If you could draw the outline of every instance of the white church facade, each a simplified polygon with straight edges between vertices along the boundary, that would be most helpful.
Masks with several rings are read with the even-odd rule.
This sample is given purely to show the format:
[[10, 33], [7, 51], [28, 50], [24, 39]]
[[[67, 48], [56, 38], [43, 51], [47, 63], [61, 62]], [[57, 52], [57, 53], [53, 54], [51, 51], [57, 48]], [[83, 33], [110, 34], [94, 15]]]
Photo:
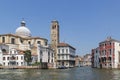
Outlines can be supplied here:
[[31, 35], [31, 31], [26, 27], [26, 25], [25, 21], [22, 21], [21, 24], [21, 26], [17, 28], [15, 34], [0, 34], [0, 65], [7, 66], [15, 65], [16, 66], [25, 66], [26, 64], [24, 57], [24, 53], [26, 50], [30, 50], [31, 51], [32, 59], [31, 64], [34, 64], [35, 62], [46, 63], [53, 67], [54, 67], [54, 52], [48, 44], [48, 40], [44, 38], [39, 37], [35, 37]]

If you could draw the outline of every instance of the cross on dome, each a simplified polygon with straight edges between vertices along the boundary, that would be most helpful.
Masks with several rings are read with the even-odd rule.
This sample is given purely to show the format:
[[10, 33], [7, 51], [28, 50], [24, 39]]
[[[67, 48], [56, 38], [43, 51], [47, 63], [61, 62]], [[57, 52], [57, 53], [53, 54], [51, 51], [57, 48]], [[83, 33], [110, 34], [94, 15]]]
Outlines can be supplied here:
[[24, 20], [21, 21], [21, 26], [24, 26], [24, 28], [26, 24]]

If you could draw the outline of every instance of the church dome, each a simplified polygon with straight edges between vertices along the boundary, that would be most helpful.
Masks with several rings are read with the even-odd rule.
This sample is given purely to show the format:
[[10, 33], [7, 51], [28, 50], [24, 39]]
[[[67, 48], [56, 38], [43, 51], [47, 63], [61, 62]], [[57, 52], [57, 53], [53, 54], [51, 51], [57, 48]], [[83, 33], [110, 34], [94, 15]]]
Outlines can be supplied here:
[[31, 32], [30, 31], [26, 26], [25, 23], [26, 25], [25, 21], [21, 21], [21, 26], [16, 29], [16, 34], [20, 36], [26, 37], [30, 37], [31, 36]]

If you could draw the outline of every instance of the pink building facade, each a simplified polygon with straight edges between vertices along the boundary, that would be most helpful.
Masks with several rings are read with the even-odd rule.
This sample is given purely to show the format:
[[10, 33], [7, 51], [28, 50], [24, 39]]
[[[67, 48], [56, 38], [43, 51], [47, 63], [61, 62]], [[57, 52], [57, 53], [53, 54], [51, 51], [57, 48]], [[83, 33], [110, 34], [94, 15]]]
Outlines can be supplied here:
[[110, 37], [109, 36], [106, 40], [99, 43], [99, 47], [94, 49], [92, 49], [92, 67], [103, 68], [120, 68], [120, 41], [113, 39]]

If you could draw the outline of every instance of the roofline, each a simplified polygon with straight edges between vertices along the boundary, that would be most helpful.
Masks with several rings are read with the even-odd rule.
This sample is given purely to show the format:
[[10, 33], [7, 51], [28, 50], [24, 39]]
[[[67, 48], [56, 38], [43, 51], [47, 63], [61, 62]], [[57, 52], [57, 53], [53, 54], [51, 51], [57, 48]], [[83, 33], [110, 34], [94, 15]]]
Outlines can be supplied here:
[[66, 43], [62, 43], [65, 44], [66, 44], [66, 46], [58, 45], [61, 44], [60, 42], [57, 46], [58, 47], [69, 47], [75, 50], [77, 49], [75, 48], [70, 45]]
[[22, 37], [14, 34], [9, 33], [7, 34], [0, 34], [0, 36], [11, 36], [18, 37]]
[[18, 37], [26, 39], [40, 39], [48, 41], [47, 39], [39, 37], [24, 37], [14, 34], [8, 33], [10, 34], [0, 34], [0, 36], [11, 36]]
[[100, 44], [107, 42], [119, 42], [120, 44], [120, 41], [113, 39], [109, 40], [105, 40], [99, 43]]

